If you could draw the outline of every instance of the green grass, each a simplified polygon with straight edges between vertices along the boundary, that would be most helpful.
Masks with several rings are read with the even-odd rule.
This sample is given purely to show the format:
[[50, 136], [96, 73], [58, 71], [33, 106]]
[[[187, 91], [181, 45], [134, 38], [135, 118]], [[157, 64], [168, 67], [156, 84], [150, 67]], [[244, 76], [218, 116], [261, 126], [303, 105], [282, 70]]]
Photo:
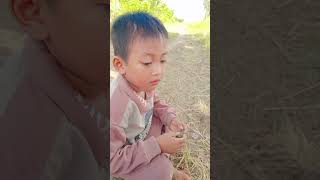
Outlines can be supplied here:
[[181, 34], [185, 34], [187, 33], [186, 30], [186, 23], [166, 23], [164, 24], [168, 32], [173, 33]]
[[179, 33], [171, 32], [169, 32], [169, 38], [172, 40], [174, 40], [178, 37]]
[[202, 41], [206, 48], [210, 48], [210, 18], [208, 17], [203, 20], [198, 22], [186, 23], [166, 23], [165, 26], [167, 30], [169, 33], [169, 37], [174, 39], [175, 38], [180, 34], [186, 34], [194, 36], [197, 39], [201, 41]]
[[202, 21], [191, 23], [186, 24], [186, 28], [189, 35], [190, 34], [195, 35], [195, 37], [202, 41], [204, 44], [206, 48], [210, 48], [210, 18], [207, 18]]

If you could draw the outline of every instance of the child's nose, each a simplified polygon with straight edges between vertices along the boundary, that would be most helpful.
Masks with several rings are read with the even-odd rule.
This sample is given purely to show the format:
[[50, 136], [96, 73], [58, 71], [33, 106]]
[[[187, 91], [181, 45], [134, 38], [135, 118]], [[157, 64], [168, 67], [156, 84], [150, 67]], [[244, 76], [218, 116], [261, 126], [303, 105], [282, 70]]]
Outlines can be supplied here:
[[151, 74], [156, 75], [160, 75], [162, 71], [162, 69], [160, 65], [155, 65], [153, 69], [153, 73]]

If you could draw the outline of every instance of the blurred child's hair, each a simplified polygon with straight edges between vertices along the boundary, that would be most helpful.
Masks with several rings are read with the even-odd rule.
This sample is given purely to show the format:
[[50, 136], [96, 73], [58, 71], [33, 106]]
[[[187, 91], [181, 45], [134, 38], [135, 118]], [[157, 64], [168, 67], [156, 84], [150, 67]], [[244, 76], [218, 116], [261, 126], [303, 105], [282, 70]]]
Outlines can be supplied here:
[[112, 42], [114, 50], [114, 55], [120, 56], [126, 63], [127, 61], [128, 53], [130, 45], [134, 40], [135, 38], [140, 37], [149, 37], [164, 38], [168, 38], [168, 33], [166, 29], [159, 19], [147, 13], [143, 12], [131, 12], [118, 17], [114, 22], [112, 26], [111, 32]]

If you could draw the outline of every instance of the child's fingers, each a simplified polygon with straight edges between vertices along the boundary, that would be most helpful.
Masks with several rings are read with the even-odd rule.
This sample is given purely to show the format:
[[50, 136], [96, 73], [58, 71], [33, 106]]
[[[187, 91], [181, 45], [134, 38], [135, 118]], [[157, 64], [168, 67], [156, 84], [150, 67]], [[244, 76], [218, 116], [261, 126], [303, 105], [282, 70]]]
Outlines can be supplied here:
[[185, 126], [183, 122], [180, 122], [179, 125], [179, 129], [181, 130], [185, 130]]
[[189, 127], [187, 124], [183, 123], [182, 122], [184, 130], [186, 131]]
[[183, 144], [179, 144], [179, 149], [183, 149], [186, 145], [185, 143], [181, 143]]
[[185, 144], [186, 138], [184, 137], [180, 138], [176, 138], [176, 143], [180, 144], [178, 145]]
[[167, 135], [171, 137], [175, 137], [177, 134], [177, 132], [170, 131], [162, 135]]
[[176, 131], [175, 133], [175, 137], [182, 138], [184, 133], [182, 132], [184, 131]]
[[183, 129], [184, 127], [183, 121], [182, 123], [180, 120], [179, 124], [179, 128]]
[[187, 137], [187, 134], [185, 133], [184, 132], [183, 137], [186, 141]]
[[173, 137], [179, 138], [180, 134], [180, 132], [175, 132], [177, 131], [173, 132], [171, 133], [173, 133]]

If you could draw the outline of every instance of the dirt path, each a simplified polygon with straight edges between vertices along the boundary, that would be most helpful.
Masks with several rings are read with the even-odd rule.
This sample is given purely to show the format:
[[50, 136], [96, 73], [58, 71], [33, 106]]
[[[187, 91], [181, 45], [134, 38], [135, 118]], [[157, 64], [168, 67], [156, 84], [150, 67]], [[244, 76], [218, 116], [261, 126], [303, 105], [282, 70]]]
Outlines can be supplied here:
[[158, 90], [162, 94], [181, 111], [181, 116], [184, 116], [186, 119], [203, 121], [205, 119], [208, 121], [200, 123], [207, 127], [209, 119], [202, 117], [198, 119], [195, 117], [191, 117], [187, 118], [188, 112], [197, 113], [202, 112], [202, 116], [209, 116], [209, 98], [210, 90], [209, 85], [210, 81], [209, 77], [210, 73], [209, 60], [209, 53], [199, 40], [190, 35], [179, 35], [177, 38], [169, 42], [169, 51], [167, 68], [165, 77]]
[[177, 108], [178, 118], [185, 122], [189, 125], [188, 142], [188, 146], [186, 151], [180, 155], [178, 154], [174, 162], [180, 162], [182, 158], [180, 157], [186, 158], [181, 165], [174, 164], [180, 168], [187, 168], [191, 173], [193, 179], [200, 180], [205, 180], [210, 179], [209, 173], [210, 163], [207, 159], [210, 159], [210, 81], [210, 55], [208, 50], [201, 41], [197, 40], [197, 36], [187, 35], [180, 35], [169, 43], [169, 50], [167, 69], [165, 77], [158, 90], [161, 95], [171, 104]]

